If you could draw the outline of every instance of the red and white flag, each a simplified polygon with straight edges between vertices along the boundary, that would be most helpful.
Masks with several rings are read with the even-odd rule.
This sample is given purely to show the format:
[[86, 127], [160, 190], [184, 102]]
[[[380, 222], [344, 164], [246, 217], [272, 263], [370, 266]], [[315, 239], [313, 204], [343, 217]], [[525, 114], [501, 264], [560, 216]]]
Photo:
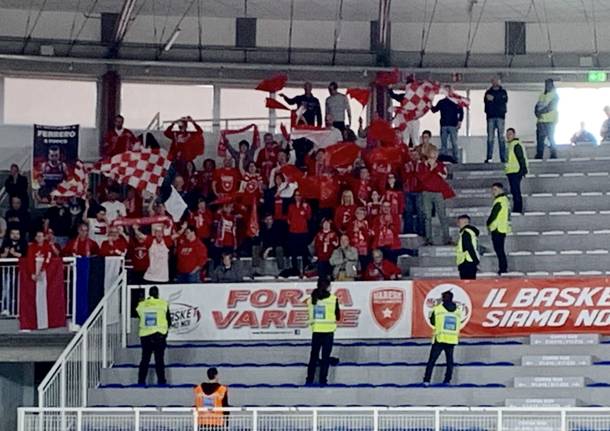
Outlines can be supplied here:
[[162, 185], [166, 173], [169, 168], [171, 163], [167, 156], [166, 150], [160, 149], [154, 149], [144, 148], [138, 151], [129, 151], [115, 155], [111, 159], [100, 162], [99, 167], [99, 171], [106, 176], [112, 178], [118, 182], [129, 185], [139, 191], [147, 190], [151, 193], [155, 194], [158, 188]]
[[405, 92], [405, 96], [400, 106], [394, 108], [394, 112], [398, 120], [405, 123], [416, 120], [422, 117], [431, 109], [434, 98], [440, 91], [440, 84], [437, 82], [423, 81], [412, 81], [406, 85]]
[[43, 269], [44, 259], [36, 259], [36, 272], [41, 274], [37, 280], [32, 280], [32, 272], [27, 258], [20, 258], [19, 263], [19, 317], [20, 329], [31, 330], [64, 327], [66, 322], [66, 305], [64, 287], [64, 268], [61, 258], [52, 257]]
[[462, 96], [454, 92], [451, 92], [447, 97], [447, 98], [460, 106], [460, 107], [465, 108], [469, 108], [470, 104], [470, 99], [464, 96]]
[[51, 194], [54, 197], [63, 197], [67, 198], [74, 197], [84, 197], [88, 189], [88, 178], [89, 170], [83, 162], [77, 159], [72, 176], [61, 182]]
[[290, 134], [290, 139], [294, 140], [302, 138], [305, 138], [313, 142], [316, 146], [316, 148], [325, 148], [338, 142], [343, 141], [343, 137], [340, 131], [334, 127], [328, 128], [324, 128], [312, 126], [300, 126], [298, 127], [293, 127]]

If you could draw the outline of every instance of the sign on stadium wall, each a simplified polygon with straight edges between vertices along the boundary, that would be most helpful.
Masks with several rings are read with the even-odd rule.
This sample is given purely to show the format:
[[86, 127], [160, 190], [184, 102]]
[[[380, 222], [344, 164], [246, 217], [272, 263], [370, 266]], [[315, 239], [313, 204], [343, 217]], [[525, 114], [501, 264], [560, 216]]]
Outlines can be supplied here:
[[[170, 302], [171, 327], [168, 340], [267, 340], [304, 339], [312, 337], [307, 322], [307, 308], [305, 302], [316, 283], [302, 283], [247, 283], [216, 285], [200, 285], [192, 284], [160, 286], [160, 296]], [[337, 282], [332, 284], [332, 290], [338, 298], [342, 316], [336, 334], [336, 339], [389, 338], [407, 338], [411, 336], [412, 296], [412, 283], [408, 281], [383, 282]]]
[[521, 336], [536, 333], [610, 333], [610, 280], [605, 277], [583, 278], [511, 279], [493, 279], [466, 281], [460, 280], [418, 280], [413, 282], [413, 337], [428, 337], [433, 332], [427, 318], [432, 307], [441, 302], [441, 293], [449, 289], [453, 292], [455, 301], [462, 311], [463, 320], [462, 335], [474, 337], [503, 336]]

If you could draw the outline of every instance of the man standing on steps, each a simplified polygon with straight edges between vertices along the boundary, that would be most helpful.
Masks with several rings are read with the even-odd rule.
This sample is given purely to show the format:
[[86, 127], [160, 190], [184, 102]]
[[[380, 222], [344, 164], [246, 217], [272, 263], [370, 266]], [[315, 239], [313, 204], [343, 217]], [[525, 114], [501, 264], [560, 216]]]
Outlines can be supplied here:
[[509, 182], [513, 205], [513, 212], [518, 213], [523, 213], [523, 204], [521, 190], [521, 182], [528, 172], [528, 162], [526, 153], [520, 139], [516, 137], [516, 133], [514, 128], [508, 128], [506, 132], [506, 138], [508, 142], [508, 160], [505, 165], [505, 172]]
[[539, 97], [537, 104], [535, 106], [535, 114], [537, 118], [536, 138], [537, 144], [536, 159], [543, 159], [545, 142], [548, 138], [550, 150], [550, 158], [553, 159], [557, 158], [555, 138], [554, 139], [555, 127], [558, 121], [558, 112], [557, 107], [559, 99], [552, 78], [545, 80], [545, 90]]
[[510, 203], [504, 191], [504, 186], [500, 183], [494, 183], [492, 186], [492, 194], [494, 198], [491, 212], [487, 220], [487, 227], [491, 235], [493, 247], [497, 257], [499, 266], [498, 271], [498, 276], [507, 272], [507, 259], [505, 251], [505, 242], [507, 234], [511, 231], [510, 220]]
[[450, 290], [442, 293], [442, 303], [435, 306], [430, 314], [429, 319], [434, 331], [432, 341], [432, 345], [425, 372], [423, 386], [429, 386], [435, 364], [442, 351], [445, 351], [446, 363], [446, 372], [443, 384], [448, 384], [451, 382], [454, 363], [453, 356], [455, 347], [459, 341], [459, 335], [461, 327], [461, 313], [457, 306], [453, 301], [453, 294]]
[[456, 261], [461, 279], [476, 279], [477, 269], [479, 263], [478, 242], [479, 230], [470, 224], [471, 220], [468, 215], [460, 215], [457, 220], [457, 224], [460, 230], [459, 237], [456, 248]]
[[487, 153], [485, 163], [491, 162], [493, 158], [493, 151], [495, 136], [497, 133], [499, 151], [499, 155], [502, 163], [506, 163], [506, 147], [504, 137], [505, 118], [507, 110], [507, 104], [508, 98], [506, 90], [500, 84], [500, 78], [493, 78], [491, 81], [491, 86], [486, 92], [484, 98], [484, 103], [487, 122]]
[[139, 366], [138, 385], [146, 385], [146, 378], [151, 357], [154, 353], [155, 361], [155, 367], [157, 376], [158, 384], [163, 385], [167, 384], [165, 373], [164, 355], [170, 319], [169, 306], [168, 302], [159, 298], [159, 291], [157, 286], [152, 286], [149, 290], [149, 297], [139, 303], [136, 310], [139, 318], [139, 335], [141, 340], [142, 350], [142, 358]]

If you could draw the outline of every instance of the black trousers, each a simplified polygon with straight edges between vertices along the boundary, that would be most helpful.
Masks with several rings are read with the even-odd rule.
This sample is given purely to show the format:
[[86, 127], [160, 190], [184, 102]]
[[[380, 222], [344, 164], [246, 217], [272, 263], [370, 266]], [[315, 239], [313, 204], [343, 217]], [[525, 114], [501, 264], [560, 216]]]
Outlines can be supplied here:
[[477, 269], [477, 265], [473, 262], [464, 262], [458, 266], [459, 275], [462, 280], [476, 279]]
[[158, 384], [166, 384], [167, 382], [165, 376], [164, 354], [166, 346], [166, 335], [157, 333], [147, 336], [141, 337], [142, 355], [141, 361], [139, 367], [138, 384], [145, 385], [151, 357], [154, 353], [155, 361], [155, 366]]
[[308, 246], [309, 242], [307, 233], [289, 233], [288, 235], [289, 245], [288, 243], [292, 264], [292, 269], [300, 274], [301, 272], [298, 265], [298, 257], [300, 256], [302, 260], [302, 269], [304, 270], [309, 263], [309, 253]]
[[307, 372], [306, 384], [311, 384], [314, 382], [317, 363], [321, 353], [320, 365], [319, 382], [322, 385], [326, 385], [327, 381], [331, 354], [333, 346], [334, 336], [333, 332], [328, 333], [314, 332], [312, 335], [312, 340], [310, 356]]
[[523, 176], [517, 172], [513, 174], [507, 174], [508, 179], [513, 202], [513, 212], [522, 213], [523, 211], [523, 203], [521, 189], [521, 183]]
[[454, 363], [453, 357], [455, 345], [451, 344], [434, 342], [432, 345], [428, 361], [425, 372], [424, 381], [428, 383], [430, 382], [435, 364], [442, 351], [445, 351], [446, 365], [446, 371], [443, 383], [450, 383], [452, 378]]
[[498, 259], [498, 266], [499, 264], [498, 272], [501, 274], [507, 272], [507, 259], [505, 251], [505, 244], [506, 234], [501, 233], [496, 230], [496, 231], [491, 232], [491, 235], [493, 247]]

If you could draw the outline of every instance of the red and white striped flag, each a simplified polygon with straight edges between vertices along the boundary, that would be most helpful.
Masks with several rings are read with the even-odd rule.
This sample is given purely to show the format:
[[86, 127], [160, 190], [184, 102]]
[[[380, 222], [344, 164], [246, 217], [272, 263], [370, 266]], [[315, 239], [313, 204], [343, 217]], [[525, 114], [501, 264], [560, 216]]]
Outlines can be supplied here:
[[74, 197], [84, 197], [88, 188], [88, 180], [89, 168], [81, 161], [77, 159], [73, 173], [68, 179], [62, 181], [50, 195], [54, 197], [63, 197], [67, 198]]
[[465, 108], [469, 108], [470, 104], [470, 99], [464, 96], [462, 96], [454, 92], [451, 92], [447, 97], [447, 98], [460, 106], [460, 107]]
[[118, 182], [129, 185], [139, 191], [147, 190], [151, 193], [155, 194], [157, 190], [163, 183], [165, 175], [171, 164], [170, 160], [168, 159], [166, 151], [162, 149], [154, 149], [144, 148], [138, 151], [129, 151], [113, 156], [110, 160], [106, 160], [99, 163], [99, 171], [106, 176], [112, 178]]

